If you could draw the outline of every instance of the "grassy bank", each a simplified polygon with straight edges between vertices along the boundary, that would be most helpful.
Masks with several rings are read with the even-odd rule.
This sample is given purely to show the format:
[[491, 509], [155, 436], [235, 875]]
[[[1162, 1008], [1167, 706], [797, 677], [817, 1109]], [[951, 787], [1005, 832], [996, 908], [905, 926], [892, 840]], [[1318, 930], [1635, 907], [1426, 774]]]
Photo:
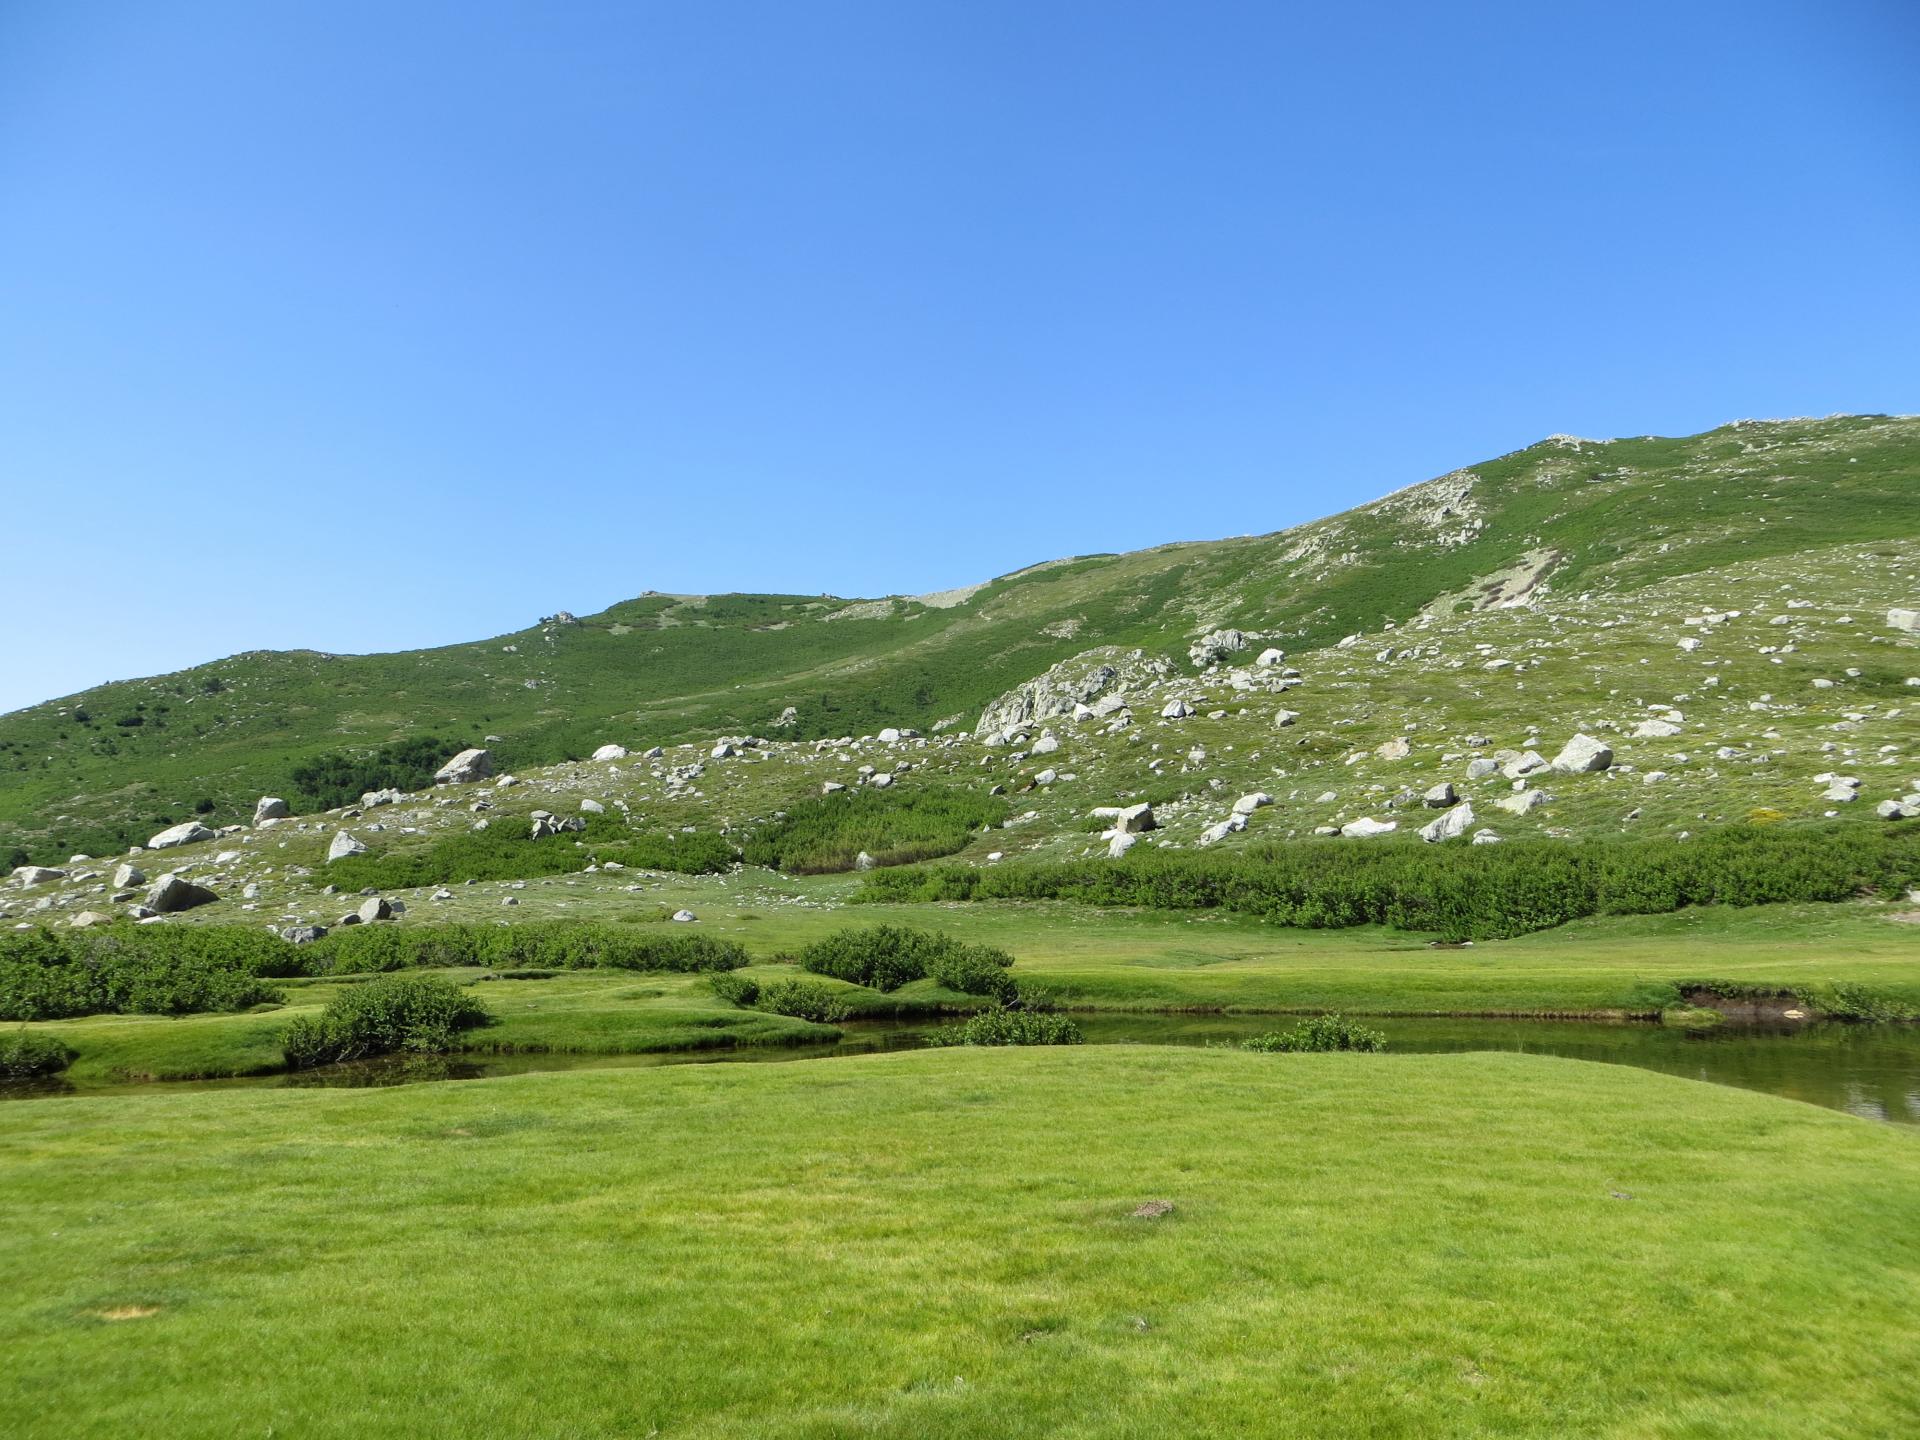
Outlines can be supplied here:
[[[1098, 1048], [1069, 1052], [932, 1052], [808, 1065], [554, 1076], [373, 1092], [237, 1093], [17, 1104], [0, 1139], [0, 1410], [17, 1436], [233, 1435], [238, 1417], [258, 1433], [347, 1436], [672, 1434], [691, 1437], [1617, 1434], [1793, 1438], [1906, 1433], [1920, 1417], [1920, 1152], [1906, 1135], [1786, 1102], [1622, 1069], [1517, 1057], [1279, 1056]], [[1132, 1218], [1150, 1200], [1173, 1204], [1159, 1219]]]

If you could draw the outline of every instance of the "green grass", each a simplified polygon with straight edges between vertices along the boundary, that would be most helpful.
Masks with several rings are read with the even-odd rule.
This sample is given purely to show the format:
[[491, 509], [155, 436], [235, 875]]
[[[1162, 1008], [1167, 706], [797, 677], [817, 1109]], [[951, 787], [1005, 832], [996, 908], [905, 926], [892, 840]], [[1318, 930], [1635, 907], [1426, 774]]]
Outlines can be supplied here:
[[864, 788], [810, 798], [796, 804], [782, 816], [759, 828], [742, 849], [746, 862], [795, 874], [833, 873], [854, 870], [863, 855], [868, 865], [891, 866], [950, 855], [965, 848], [976, 832], [1004, 821], [1010, 809], [1004, 799], [948, 786], [909, 786], [882, 790]]
[[[1078, 1046], [1071, 1050], [938, 1051], [797, 1065], [544, 1076], [377, 1091], [254, 1092], [16, 1103], [0, 1136], [0, 1413], [20, 1440], [141, 1434], [338, 1436], [565, 1435], [1012, 1437], [1625, 1435], [1756, 1440], [1910, 1434], [1920, 1416], [1920, 1154], [1909, 1134], [1767, 1097], [1614, 1067], [1513, 1056], [1277, 1055]], [[1149, 1201], [1172, 1202], [1159, 1219], [1132, 1217]]]

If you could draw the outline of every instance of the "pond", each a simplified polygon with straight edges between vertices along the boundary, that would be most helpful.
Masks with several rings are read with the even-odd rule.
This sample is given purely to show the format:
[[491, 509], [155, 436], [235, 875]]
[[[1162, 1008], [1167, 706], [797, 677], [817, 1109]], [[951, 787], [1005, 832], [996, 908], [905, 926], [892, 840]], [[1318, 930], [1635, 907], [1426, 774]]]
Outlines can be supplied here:
[[[1629, 1065], [1703, 1081], [1757, 1090], [1899, 1125], [1920, 1125], [1920, 1027], [1827, 1024], [1729, 1025], [1698, 1033], [1652, 1023], [1434, 1018], [1369, 1018], [1366, 1023], [1386, 1033], [1391, 1053], [1432, 1053], [1507, 1050]], [[50, 1082], [0, 1085], [0, 1096], [154, 1093], [158, 1090], [258, 1087], [358, 1087], [483, 1078], [531, 1072], [633, 1068], [692, 1063], [770, 1063], [921, 1047], [932, 1024], [926, 1020], [849, 1022], [839, 1043], [794, 1047], [758, 1047], [635, 1055], [536, 1053], [397, 1058], [335, 1066], [299, 1074], [212, 1081], [130, 1084]], [[1110, 1012], [1074, 1016], [1090, 1044], [1227, 1044], [1296, 1023], [1283, 1016]]]

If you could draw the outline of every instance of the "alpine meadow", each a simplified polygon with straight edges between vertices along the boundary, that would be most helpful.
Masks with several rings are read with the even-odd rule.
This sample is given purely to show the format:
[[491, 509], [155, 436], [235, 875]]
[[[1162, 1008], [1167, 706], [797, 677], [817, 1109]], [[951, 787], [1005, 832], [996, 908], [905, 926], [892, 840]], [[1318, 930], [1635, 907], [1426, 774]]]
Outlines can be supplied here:
[[0, 1440], [1907, 1440], [1920, 1434], [1920, 194], [1920, 18], [1869, 0], [1580, 5], [775, 5], [49, 5], [0, 12], [0, 594]]

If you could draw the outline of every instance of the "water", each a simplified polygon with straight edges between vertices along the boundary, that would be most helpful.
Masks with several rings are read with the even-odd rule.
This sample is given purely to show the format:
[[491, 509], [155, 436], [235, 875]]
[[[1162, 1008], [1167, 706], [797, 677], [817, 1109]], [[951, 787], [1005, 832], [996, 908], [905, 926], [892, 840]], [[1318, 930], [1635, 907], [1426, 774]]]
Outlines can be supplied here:
[[[1622, 1064], [1789, 1097], [1875, 1120], [1920, 1127], [1920, 1026], [1728, 1025], [1701, 1034], [1648, 1023], [1466, 1019], [1369, 1019], [1365, 1023], [1386, 1033], [1390, 1050], [1401, 1054], [1507, 1050]], [[645, 1055], [521, 1054], [399, 1058], [336, 1066], [303, 1074], [164, 1084], [75, 1084], [62, 1080], [0, 1086], [0, 1096], [99, 1095], [216, 1088], [380, 1086], [434, 1080], [465, 1080], [539, 1071], [622, 1069], [693, 1063], [763, 1063], [919, 1048], [932, 1023], [916, 1020], [848, 1023], [842, 1041], [827, 1045], [746, 1048]], [[1075, 1016], [1090, 1044], [1226, 1044], [1295, 1023], [1289, 1017], [1107, 1013]]]

